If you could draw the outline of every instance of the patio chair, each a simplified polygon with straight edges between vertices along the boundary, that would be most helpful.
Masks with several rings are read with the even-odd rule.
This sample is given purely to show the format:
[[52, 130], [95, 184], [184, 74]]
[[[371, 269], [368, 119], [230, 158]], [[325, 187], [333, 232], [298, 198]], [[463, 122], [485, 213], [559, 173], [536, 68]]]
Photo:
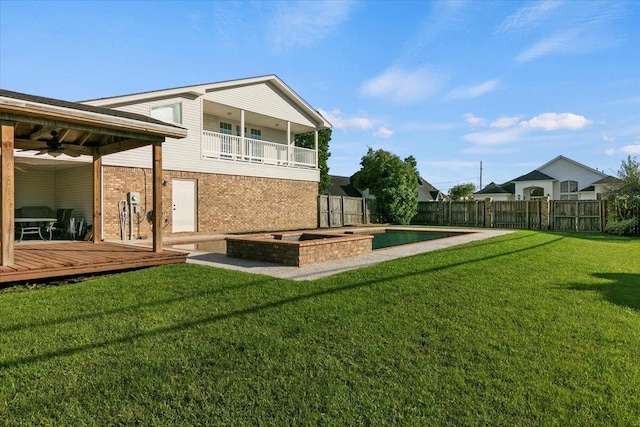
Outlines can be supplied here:
[[72, 220], [71, 216], [73, 209], [58, 209], [56, 214], [57, 220], [52, 226], [50, 232], [55, 236], [59, 238], [69, 238], [73, 234], [71, 229], [72, 225]]

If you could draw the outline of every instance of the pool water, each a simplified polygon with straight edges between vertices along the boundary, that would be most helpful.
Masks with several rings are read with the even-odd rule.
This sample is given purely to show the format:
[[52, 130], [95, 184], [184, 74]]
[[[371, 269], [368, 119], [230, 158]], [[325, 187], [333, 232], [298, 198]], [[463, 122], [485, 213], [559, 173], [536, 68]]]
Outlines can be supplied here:
[[389, 230], [388, 229], [383, 232], [372, 233], [374, 237], [372, 244], [372, 248], [373, 250], [408, 244], [443, 238], [464, 234], [467, 234], [463, 232], [426, 231]]

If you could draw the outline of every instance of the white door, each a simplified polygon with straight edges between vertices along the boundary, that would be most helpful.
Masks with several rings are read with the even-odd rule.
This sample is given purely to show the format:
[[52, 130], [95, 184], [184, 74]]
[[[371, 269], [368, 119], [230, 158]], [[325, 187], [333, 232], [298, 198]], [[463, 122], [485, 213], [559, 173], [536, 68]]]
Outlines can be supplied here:
[[172, 179], [172, 232], [192, 232], [196, 231], [197, 193], [196, 180]]

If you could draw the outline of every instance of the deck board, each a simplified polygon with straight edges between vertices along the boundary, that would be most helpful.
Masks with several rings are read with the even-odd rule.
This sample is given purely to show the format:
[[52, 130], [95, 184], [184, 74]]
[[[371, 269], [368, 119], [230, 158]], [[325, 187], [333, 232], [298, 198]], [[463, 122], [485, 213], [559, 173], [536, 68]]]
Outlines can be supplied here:
[[0, 266], [0, 283], [12, 282], [52, 278], [141, 268], [164, 264], [185, 262], [186, 253], [175, 251], [164, 251], [156, 254], [150, 247], [132, 246], [113, 243], [68, 242], [38, 244], [23, 243], [15, 246], [13, 266]]

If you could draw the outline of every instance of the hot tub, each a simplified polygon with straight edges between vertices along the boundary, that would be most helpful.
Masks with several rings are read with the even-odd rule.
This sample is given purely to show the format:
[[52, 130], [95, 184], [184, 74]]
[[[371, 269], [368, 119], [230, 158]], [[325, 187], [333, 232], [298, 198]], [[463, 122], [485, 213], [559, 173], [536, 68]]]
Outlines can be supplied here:
[[288, 265], [299, 266], [342, 258], [346, 258], [367, 253], [372, 251], [372, 235], [360, 234], [349, 235], [325, 233], [305, 233], [295, 232], [246, 236], [226, 237], [226, 254], [230, 257], [277, 263]]

